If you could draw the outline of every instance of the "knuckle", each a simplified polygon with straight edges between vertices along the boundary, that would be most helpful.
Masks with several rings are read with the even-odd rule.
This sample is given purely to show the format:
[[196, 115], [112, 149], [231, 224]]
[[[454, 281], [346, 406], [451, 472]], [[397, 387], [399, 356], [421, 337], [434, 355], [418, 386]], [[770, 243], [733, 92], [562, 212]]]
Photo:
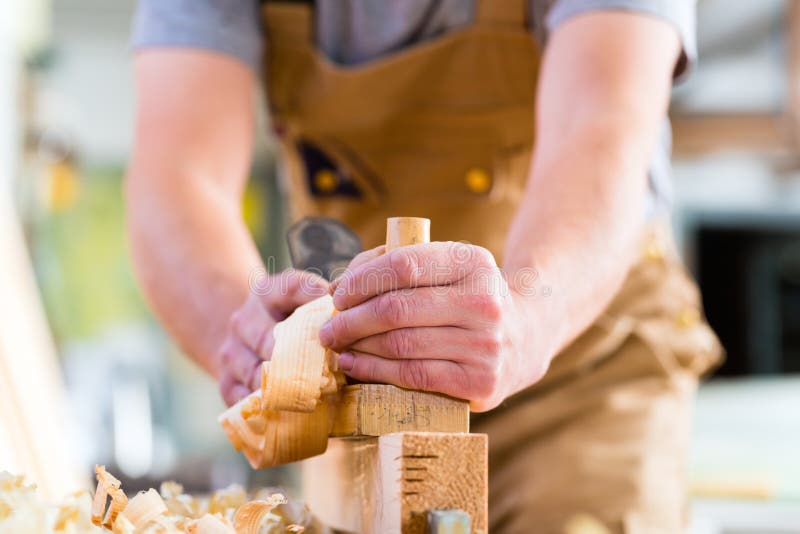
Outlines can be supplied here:
[[260, 386], [261, 380], [261, 365], [260, 361], [255, 360], [257, 361], [253, 361], [249, 370], [246, 377], [245, 384], [250, 388], [254, 390]]
[[491, 357], [497, 356], [502, 351], [503, 345], [503, 337], [501, 333], [496, 331], [490, 331], [481, 336], [478, 341], [478, 345], [481, 352], [490, 356]]
[[401, 284], [405, 282], [410, 285], [414, 285], [418, 279], [420, 266], [420, 258], [416, 252], [405, 250], [397, 250], [390, 253], [388, 257], [389, 267], [398, 279]]
[[487, 320], [492, 322], [496, 322], [500, 320], [503, 312], [503, 305], [501, 297], [490, 292], [481, 292], [468, 299], [468, 305], [476, 311], [478, 315]]
[[385, 336], [385, 348], [388, 356], [395, 358], [403, 358], [409, 356], [413, 351], [411, 336], [406, 331], [400, 330], [394, 330], [389, 332]]
[[346, 338], [350, 329], [350, 313], [338, 313], [333, 316], [330, 321], [331, 333], [334, 341], [333, 342], [335, 346], [338, 341]]
[[494, 257], [490, 251], [485, 248], [480, 246], [462, 242], [452, 242], [452, 257], [458, 263], [475, 267], [491, 267], [496, 265]]
[[229, 322], [229, 326], [234, 332], [238, 332], [242, 326], [244, 321], [244, 312], [240, 309], [233, 312], [230, 317]]
[[407, 387], [420, 390], [429, 390], [431, 385], [429, 376], [422, 360], [402, 360], [399, 369], [400, 381]]
[[502, 317], [503, 305], [502, 300], [499, 295], [492, 293], [484, 294], [484, 298], [482, 304], [482, 312], [488, 319], [496, 321]]
[[235, 358], [235, 352], [233, 347], [233, 343], [229, 339], [224, 342], [219, 351], [222, 362], [226, 365], [230, 365]]
[[485, 267], [496, 267], [496, 261], [492, 253], [487, 249], [483, 247], [472, 245], [472, 253], [475, 260], [478, 265]]
[[498, 375], [495, 371], [494, 366], [488, 365], [487, 361], [487, 365], [483, 366], [484, 368], [477, 372], [474, 378], [472, 387], [475, 400], [482, 400], [487, 399], [493, 396], [498, 386]]
[[223, 371], [221, 375], [219, 380], [218, 389], [222, 397], [227, 404], [231, 404], [231, 394], [235, 383], [235, 379], [227, 372]]
[[409, 313], [407, 300], [399, 295], [389, 293], [378, 298], [375, 308], [377, 318], [392, 325], [400, 325], [405, 323]]
[[501, 360], [498, 354], [493, 355], [487, 355], [478, 357], [468, 364], [463, 366], [465, 373], [465, 381], [469, 386], [470, 396], [470, 400], [485, 400], [494, 396], [500, 386], [501, 366]]

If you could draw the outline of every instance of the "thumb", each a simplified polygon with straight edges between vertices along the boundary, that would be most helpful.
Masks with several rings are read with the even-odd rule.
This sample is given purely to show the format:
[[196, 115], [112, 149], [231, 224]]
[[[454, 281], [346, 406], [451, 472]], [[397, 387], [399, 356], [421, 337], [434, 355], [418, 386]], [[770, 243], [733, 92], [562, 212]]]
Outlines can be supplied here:
[[290, 314], [299, 306], [324, 295], [328, 294], [329, 282], [317, 274], [311, 272], [288, 269], [272, 277], [265, 296], [267, 308], [276, 320], [281, 320]]

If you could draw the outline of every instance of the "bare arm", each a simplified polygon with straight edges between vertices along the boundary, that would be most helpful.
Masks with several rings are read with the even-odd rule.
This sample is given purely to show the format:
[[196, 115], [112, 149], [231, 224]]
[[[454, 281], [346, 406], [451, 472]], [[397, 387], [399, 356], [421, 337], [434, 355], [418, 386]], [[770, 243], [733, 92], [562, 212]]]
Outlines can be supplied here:
[[[355, 378], [441, 392], [472, 401], [473, 410], [489, 410], [508, 396], [542, 379], [553, 357], [598, 316], [620, 286], [633, 261], [633, 247], [644, 220], [647, 168], [667, 106], [673, 69], [679, 54], [678, 33], [667, 23], [645, 15], [609, 11], [582, 14], [560, 25], [551, 37], [544, 57], [537, 107], [537, 143], [524, 198], [509, 235], [505, 255], [507, 279], [502, 276], [491, 255], [480, 247], [450, 243], [435, 243], [400, 248], [388, 254], [358, 261], [353, 269], [334, 282], [334, 302], [339, 311], [321, 331], [322, 342], [342, 352], [339, 365]], [[514, 285], [516, 271], [535, 269], [554, 294], [547, 299], [532, 297]], [[375, 290], [358, 292], [351, 289], [369, 287], [368, 278], [372, 269], [393, 269], [400, 288], [417, 287], [414, 292]], [[450, 277], [433, 278], [433, 272], [450, 272]], [[467, 272], [463, 258], [470, 258]]]
[[253, 74], [245, 65], [219, 54], [181, 49], [155, 49], [137, 54], [135, 64], [138, 110], [134, 152], [126, 180], [127, 226], [134, 264], [144, 291], [154, 310], [184, 351], [220, 381], [224, 396], [229, 403], [246, 394], [256, 380], [258, 363], [269, 356], [271, 325], [301, 302], [297, 285], [283, 284], [283, 296], [266, 290], [257, 295], [249, 291], [249, 277], [263, 265], [241, 215], [241, 198], [247, 179], [252, 149], [255, 83]]
[[[616, 12], [596, 12], [575, 17], [561, 25], [551, 37], [544, 59], [537, 105], [537, 143], [524, 199], [507, 240], [505, 268], [510, 275], [521, 268], [533, 267], [541, 274], [541, 283], [552, 287], [552, 298], [529, 299], [521, 305], [535, 321], [528, 344], [551, 356], [561, 350], [602, 312], [622, 283], [632, 263], [644, 223], [647, 170], [668, 105], [672, 74], [681, 47], [676, 31], [666, 23], [644, 15]], [[524, 386], [535, 378], [535, 372], [519, 385]]]

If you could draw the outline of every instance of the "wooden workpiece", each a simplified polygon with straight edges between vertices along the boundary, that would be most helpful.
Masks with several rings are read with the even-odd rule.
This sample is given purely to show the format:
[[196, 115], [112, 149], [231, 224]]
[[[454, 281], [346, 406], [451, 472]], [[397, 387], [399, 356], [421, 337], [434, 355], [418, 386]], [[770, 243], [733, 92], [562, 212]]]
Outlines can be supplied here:
[[339, 401], [335, 404], [331, 437], [372, 437], [397, 432], [410, 431], [469, 432], [469, 406], [467, 402], [438, 394], [404, 389], [390, 385], [380, 384], [358, 384], [342, 387]]
[[488, 523], [488, 437], [484, 434], [468, 434], [425, 432], [404, 432], [382, 436], [378, 440], [378, 471], [372, 479], [372, 486], [367, 493], [375, 501], [365, 508], [373, 510], [371, 533], [426, 534], [427, 512], [434, 510], [455, 509], [464, 511], [470, 516], [473, 532], [486, 531]]
[[399, 247], [430, 242], [430, 220], [425, 218], [411, 217], [392, 217], [387, 220], [386, 247], [387, 252]]
[[427, 512], [434, 510], [459, 509], [469, 514], [473, 533], [486, 532], [488, 523], [488, 440], [485, 434], [422, 432], [401, 432], [374, 438], [346, 439], [331, 439], [326, 454], [305, 461], [303, 472], [303, 495], [311, 510], [325, 524], [340, 531], [365, 534], [421, 534], [426, 532]]
[[[337, 354], [319, 345], [319, 328], [335, 311], [329, 294], [305, 304], [274, 328], [275, 344], [271, 361], [262, 363], [262, 387], [224, 412], [219, 420], [234, 448], [242, 451], [254, 468], [261, 469], [308, 458], [326, 452], [305, 462], [303, 486], [306, 501], [322, 522], [341, 531], [368, 534], [402, 534], [426, 532], [430, 512], [437, 532], [485, 532], [487, 521], [487, 436], [469, 434], [469, 402], [436, 393], [409, 390], [386, 384], [365, 384], [345, 385], [345, 378], [335, 364]], [[393, 217], [387, 224], [387, 251], [406, 245], [429, 242], [429, 220]]]
[[[404, 389], [384, 384], [356, 384], [342, 388], [332, 406], [333, 419], [331, 437], [325, 454], [305, 461], [303, 471], [304, 498], [319, 519], [327, 525], [341, 531], [366, 534], [422, 534], [427, 532], [427, 514], [435, 510], [460, 510], [470, 515], [471, 533], [486, 532], [488, 523], [488, 437], [481, 434], [468, 434], [469, 406], [467, 402], [438, 394]], [[430, 222], [425, 218], [391, 218], [387, 225], [387, 252], [399, 246], [429, 242]]]

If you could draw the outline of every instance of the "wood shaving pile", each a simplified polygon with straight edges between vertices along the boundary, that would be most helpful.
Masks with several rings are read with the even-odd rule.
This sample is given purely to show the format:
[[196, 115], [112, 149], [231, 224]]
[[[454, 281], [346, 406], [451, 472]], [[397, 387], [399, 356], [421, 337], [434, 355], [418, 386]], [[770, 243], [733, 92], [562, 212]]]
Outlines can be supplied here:
[[152, 489], [141, 492], [129, 499], [122, 489], [120, 481], [107, 472], [104, 466], [95, 466], [98, 483], [94, 498], [87, 490], [70, 495], [61, 505], [50, 505], [39, 499], [34, 485], [27, 484], [23, 477], [0, 472], [0, 532], [4, 534], [102, 534], [110, 531], [116, 534], [270, 534], [289, 533], [322, 534], [328, 531], [317, 523], [305, 507], [297, 503], [289, 503], [282, 494], [259, 490], [249, 495], [242, 487], [234, 486], [215, 492], [209, 497], [199, 498], [184, 494], [182, 486], [174, 482], [163, 482], [159, 491]]

